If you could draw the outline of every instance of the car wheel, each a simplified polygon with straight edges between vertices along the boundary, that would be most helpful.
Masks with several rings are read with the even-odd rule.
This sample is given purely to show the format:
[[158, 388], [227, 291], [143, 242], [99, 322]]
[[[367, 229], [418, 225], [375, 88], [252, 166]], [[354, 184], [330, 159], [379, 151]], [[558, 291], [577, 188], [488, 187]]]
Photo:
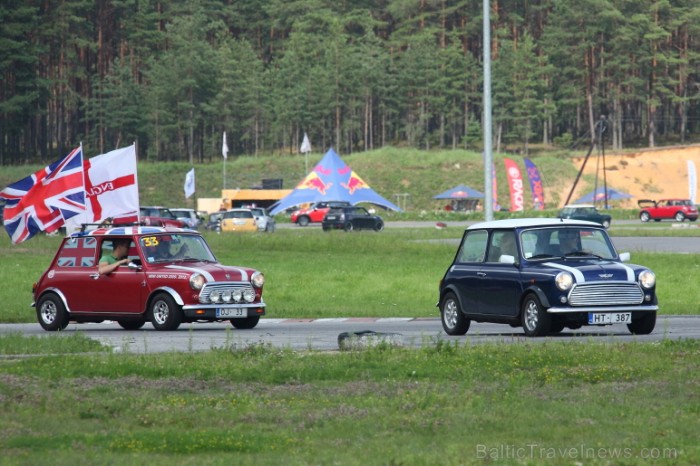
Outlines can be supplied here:
[[470, 325], [470, 320], [464, 314], [454, 293], [447, 293], [442, 300], [440, 308], [442, 325], [445, 332], [449, 335], [463, 335], [467, 333]]
[[634, 313], [633, 315], [632, 322], [626, 325], [631, 333], [637, 335], [646, 335], [652, 333], [655, 327], [656, 319], [656, 311], [652, 312], [646, 312], [636, 319]]
[[677, 212], [675, 215], [675, 220], [678, 222], [683, 222], [685, 219], [685, 215], [681, 212]]
[[123, 329], [128, 330], [137, 330], [141, 328], [146, 323], [145, 319], [124, 319], [122, 320], [118, 320], [117, 322]]
[[252, 329], [257, 326], [258, 322], [259, 322], [260, 316], [252, 316], [247, 318], [239, 319], [231, 319], [231, 323], [234, 328], [239, 329]]
[[179, 326], [182, 320], [182, 311], [171, 296], [165, 293], [160, 293], [152, 301], [150, 308], [150, 319], [153, 325], [156, 330], [176, 330]]
[[56, 294], [45, 294], [39, 301], [36, 307], [37, 317], [42, 328], [47, 331], [59, 331], [65, 329], [69, 322], [69, 315], [61, 299]]
[[374, 229], [374, 230], [378, 232], [383, 230], [384, 229], [384, 225], [382, 221], [379, 221], [375, 224]]
[[608, 229], [610, 227], [611, 223], [611, 221], [609, 220], [605, 220], [602, 222], [602, 226], [606, 229]]
[[297, 223], [298, 225], [303, 227], [308, 226], [310, 220], [308, 216], [302, 216], [297, 219]]
[[551, 325], [551, 319], [541, 304], [538, 298], [534, 295], [530, 294], [526, 298], [523, 304], [521, 312], [521, 318], [524, 331], [526, 335], [532, 337], [545, 335], [550, 331]]
[[651, 218], [648, 212], [641, 212], [640, 215], [640, 220], [643, 222], [648, 222], [652, 219]]
[[353, 224], [351, 222], [347, 222], [344, 226], [344, 230], [347, 232], [349, 232], [353, 230]]

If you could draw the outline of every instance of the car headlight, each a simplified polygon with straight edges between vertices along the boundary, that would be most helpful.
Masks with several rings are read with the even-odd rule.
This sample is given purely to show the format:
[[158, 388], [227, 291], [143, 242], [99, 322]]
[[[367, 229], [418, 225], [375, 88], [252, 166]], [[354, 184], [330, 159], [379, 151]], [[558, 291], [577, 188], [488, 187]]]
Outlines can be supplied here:
[[639, 282], [642, 287], [646, 289], [650, 289], [654, 287], [656, 281], [655, 274], [649, 270], [645, 270], [640, 273], [639, 278]]
[[255, 288], [262, 288], [264, 284], [265, 280], [264, 274], [260, 272], [256, 272], [252, 275], [251, 282]]
[[566, 272], [559, 272], [555, 278], [555, 283], [558, 289], [562, 291], [567, 291], [572, 287], [574, 282], [573, 277], [570, 273]]
[[243, 297], [246, 302], [250, 303], [254, 301], [255, 299], [255, 293], [252, 288], [246, 288], [243, 293]]
[[201, 290], [204, 285], [206, 281], [203, 275], [199, 273], [194, 273], [194, 274], [190, 276], [190, 280], [189, 280], [191, 288], [195, 290]]

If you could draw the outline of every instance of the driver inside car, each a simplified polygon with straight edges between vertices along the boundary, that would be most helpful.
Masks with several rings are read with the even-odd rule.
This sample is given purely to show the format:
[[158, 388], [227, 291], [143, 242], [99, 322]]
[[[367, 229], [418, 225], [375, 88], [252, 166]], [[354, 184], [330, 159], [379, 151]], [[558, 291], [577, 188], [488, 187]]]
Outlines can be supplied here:
[[152, 241], [151, 245], [145, 247], [145, 249], [149, 262], [158, 261], [170, 260], [183, 258], [189, 251], [187, 244], [185, 244], [175, 253], [171, 253], [171, 242], [160, 238], [156, 241]]

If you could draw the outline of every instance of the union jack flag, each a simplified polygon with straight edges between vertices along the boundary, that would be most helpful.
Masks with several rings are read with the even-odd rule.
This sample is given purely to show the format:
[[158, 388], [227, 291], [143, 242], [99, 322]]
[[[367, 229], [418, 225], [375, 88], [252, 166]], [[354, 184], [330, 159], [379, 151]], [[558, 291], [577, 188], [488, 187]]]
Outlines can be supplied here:
[[4, 222], [6, 231], [14, 244], [22, 242], [42, 231], [50, 233], [64, 225], [66, 220], [85, 211], [85, 193], [83, 171], [82, 145], [63, 158], [27, 177], [6, 187], [0, 194], [0, 199], [5, 199]]

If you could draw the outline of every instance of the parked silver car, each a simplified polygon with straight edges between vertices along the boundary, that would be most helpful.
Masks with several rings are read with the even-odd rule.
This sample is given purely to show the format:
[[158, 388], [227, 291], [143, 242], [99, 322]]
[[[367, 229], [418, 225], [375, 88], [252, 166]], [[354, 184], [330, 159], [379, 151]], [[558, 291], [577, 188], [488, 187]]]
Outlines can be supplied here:
[[203, 222], [202, 218], [198, 214], [196, 210], [187, 208], [170, 208], [169, 210], [179, 219], [186, 223], [188, 228], [197, 229]]
[[251, 207], [250, 209], [255, 217], [256, 223], [260, 231], [270, 232], [274, 232], [276, 228], [276, 222], [274, 218], [270, 216], [265, 208], [257, 207]]

